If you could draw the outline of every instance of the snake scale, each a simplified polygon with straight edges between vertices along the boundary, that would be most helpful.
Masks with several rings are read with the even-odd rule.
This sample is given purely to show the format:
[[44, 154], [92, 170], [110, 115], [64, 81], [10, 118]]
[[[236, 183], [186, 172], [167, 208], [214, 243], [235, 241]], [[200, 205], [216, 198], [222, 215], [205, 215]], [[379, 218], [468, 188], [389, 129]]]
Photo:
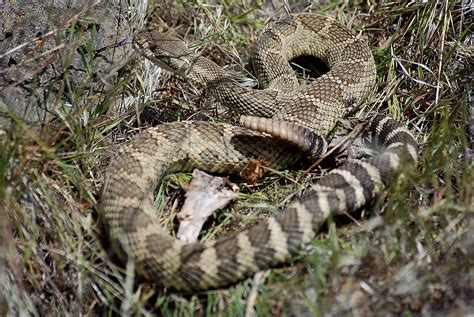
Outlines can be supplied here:
[[[296, 14], [279, 20], [265, 28], [257, 41], [253, 55], [253, 61], [261, 89], [251, 89], [241, 86], [216, 64], [188, 50], [184, 42], [150, 29], [141, 30], [134, 38], [135, 48], [145, 57], [189, 80], [204, 83], [212, 97], [240, 114], [244, 127], [206, 122], [190, 121], [167, 123], [146, 130], [129, 143], [120, 148], [108, 167], [101, 202], [101, 216], [106, 226], [111, 243], [124, 260], [132, 260], [139, 275], [163, 287], [186, 292], [193, 292], [222, 287], [240, 280], [258, 271], [283, 263], [299, 253], [312, 240], [329, 215], [351, 212], [365, 205], [383, 190], [390, 176], [400, 165], [402, 156], [412, 162], [417, 162], [417, 143], [411, 133], [389, 117], [378, 115], [370, 120], [365, 132], [368, 143], [383, 149], [378, 155], [362, 160], [350, 160], [340, 167], [330, 172], [309, 188], [305, 194], [289, 203], [278, 215], [245, 231], [235, 233], [217, 240], [188, 244], [175, 239], [160, 225], [153, 203], [155, 189], [164, 175], [179, 171], [190, 171], [195, 168], [214, 173], [238, 173], [257, 158], [263, 158], [270, 167], [278, 169], [291, 165], [309, 153], [315, 155], [325, 150], [324, 138], [337, 121], [367, 96], [375, 82], [375, 62], [366, 42], [334, 20], [310, 14]], [[329, 71], [301, 89], [288, 61], [303, 55], [313, 55], [328, 65]]]

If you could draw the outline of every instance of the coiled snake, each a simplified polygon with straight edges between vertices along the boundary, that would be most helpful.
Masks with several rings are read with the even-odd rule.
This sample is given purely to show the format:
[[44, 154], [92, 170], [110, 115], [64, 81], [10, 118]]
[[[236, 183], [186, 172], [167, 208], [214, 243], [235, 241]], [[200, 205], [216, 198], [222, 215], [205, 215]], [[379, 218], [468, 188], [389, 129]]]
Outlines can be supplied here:
[[[187, 244], [173, 238], [160, 226], [153, 203], [154, 190], [164, 175], [178, 171], [189, 171], [196, 168], [213, 173], [237, 173], [256, 158], [263, 158], [270, 167], [277, 169], [290, 165], [309, 153], [315, 156], [325, 148], [323, 138], [340, 118], [367, 96], [375, 81], [375, 64], [368, 44], [334, 20], [309, 14], [297, 14], [280, 20], [267, 27], [258, 39], [254, 54], [254, 67], [262, 89], [254, 90], [242, 87], [232, 79], [216, 64], [189, 51], [183, 42], [151, 30], [143, 30], [134, 37], [134, 45], [142, 55], [188, 79], [204, 83], [212, 96], [238, 113], [249, 116], [242, 116], [243, 127], [205, 122], [187, 121], [163, 124], [144, 131], [130, 143], [120, 148], [108, 167], [101, 203], [101, 216], [106, 225], [111, 243], [123, 258], [134, 260], [136, 271], [142, 276], [164, 287], [189, 292], [221, 287], [242, 279], [257, 271], [277, 265], [297, 254], [312, 240], [329, 215], [354, 211], [373, 199], [384, 187], [389, 177], [399, 166], [402, 153], [415, 163], [417, 159], [417, 144], [410, 132], [388, 117], [376, 116], [368, 124], [366, 135], [370, 143], [385, 147], [381, 154], [364, 160], [351, 160], [326, 175], [301, 197], [293, 200], [280, 214], [245, 231], [208, 242]], [[288, 61], [300, 55], [314, 55], [327, 64], [330, 70], [301, 90]]]

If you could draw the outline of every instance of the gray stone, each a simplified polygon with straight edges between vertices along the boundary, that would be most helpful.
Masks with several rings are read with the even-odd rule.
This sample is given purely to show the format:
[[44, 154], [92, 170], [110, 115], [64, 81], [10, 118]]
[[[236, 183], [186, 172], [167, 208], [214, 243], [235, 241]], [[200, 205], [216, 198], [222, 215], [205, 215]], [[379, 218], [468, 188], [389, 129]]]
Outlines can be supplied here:
[[[131, 50], [130, 45], [124, 45], [116, 48], [100, 49], [131, 37], [125, 2], [115, 1], [58, 1], [14, 0], [0, 0], [0, 95], [0, 128], [8, 124], [11, 117], [7, 112], [12, 112], [29, 123], [43, 123], [49, 121], [54, 113], [71, 110], [93, 94], [104, 85], [113, 84], [117, 69], [124, 64], [125, 57]], [[87, 60], [89, 64], [83, 62], [83, 58]], [[78, 53], [82, 50], [83, 54]]]

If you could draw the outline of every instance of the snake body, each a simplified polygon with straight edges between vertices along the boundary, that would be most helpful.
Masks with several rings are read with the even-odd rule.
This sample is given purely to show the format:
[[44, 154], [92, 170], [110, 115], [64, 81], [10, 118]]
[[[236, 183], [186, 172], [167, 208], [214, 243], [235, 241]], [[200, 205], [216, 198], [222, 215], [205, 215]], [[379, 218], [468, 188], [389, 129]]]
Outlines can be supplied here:
[[[189, 171], [196, 168], [213, 173], [238, 173], [254, 160], [262, 157], [271, 168], [280, 169], [296, 162], [309, 152], [314, 154], [324, 150], [323, 138], [340, 118], [367, 96], [375, 81], [375, 64], [369, 48], [365, 42], [334, 20], [309, 14], [297, 14], [278, 21], [265, 29], [258, 40], [254, 54], [254, 66], [262, 89], [255, 90], [242, 87], [213, 62], [189, 51], [183, 42], [151, 30], [145, 30], [137, 34], [134, 42], [138, 51], [147, 58], [188, 79], [204, 83], [213, 97], [243, 116], [243, 127], [205, 122], [187, 121], [163, 124], [146, 130], [131, 142], [120, 148], [108, 167], [101, 203], [101, 214], [112, 244], [124, 259], [132, 260], [139, 275], [164, 287], [189, 292], [221, 287], [240, 280], [255, 272], [283, 263], [300, 252], [312, 240], [329, 215], [354, 211], [372, 200], [384, 188], [390, 175], [399, 167], [402, 154], [415, 163], [417, 159], [417, 144], [411, 133], [389, 117], [377, 116], [371, 119], [366, 130], [367, 141], [384, 149], [379, 155], [363, 160], [352, 160], [327, 174], [301, 197], [294, 200], [278, 215], [249, 229], [217, 240], [188, 244], [172, 238], [159, 223], [153, 203], [153, 192], [164, 175], [179, 171]], [[324, 61], [330, 70], [301, 90], [288, 61], [300, 55], [313, 55]]]

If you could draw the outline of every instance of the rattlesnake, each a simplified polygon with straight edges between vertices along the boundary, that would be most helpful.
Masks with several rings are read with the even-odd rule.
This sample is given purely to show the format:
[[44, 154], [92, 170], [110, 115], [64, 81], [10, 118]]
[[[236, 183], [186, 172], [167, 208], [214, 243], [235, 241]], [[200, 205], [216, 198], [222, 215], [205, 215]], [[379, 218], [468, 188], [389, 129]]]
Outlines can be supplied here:
[[[316, 156], [324, 146], [323, 138], [339, 119], [367, 96], [375, 82], [375, 64], [369, 48], [365, 42], [334, 20], [310, 14], [297, 14], [280, 20], [266, 28], [258, 39], [254, 55], [255, 68], [262, 90], [254, 90], [242, 87], [212, 62], [188, 50], [183, 42], [151, 30], [140, 31], [134, 38], [135, 47], [144, 56], [188, 79], [204, 83], [213, 97], [241, 114], [268, 117], [263, 119], [244, 115], [241, 119], [247, 128], [225, 124], [190, 121], [167, 123], [146, 130], [128, 144], [120, 148], [108, 167], [102, 197], [101, 216], [106, 225], [111, 243], [124, 260], [132, 260], [139, 275], [164, 287], [189, 292], [221, 287], [242, 279], [255, 272], [286, 261], [298, 253], [311, 242], [329, 214], [339, 214], [356, 210], [379, 194], [395, 169], [399, 167], [402, 154], [415, 163], [417, 159], [417, 144], [410, 132], [388, 117], [376, 116], [368, 123], [366, 135], [371, 144], [384, 147], [382, 154], [363, 160], [351, 160], [326, 175], [300, 198], [295, 199], [278, 215], [245, 231], [204, 243], [187, 244], [173, 238], [160, 226], [153, 203], [153, 192], [164, 175], [178, 171], [189, 171], [196, 168], [215, 173], [238, 173], [255, 159], [263, 159], [268, 166], [277, 169], [293, 164], [309, 152]], [[314, 55], [327, 64], [330, 70], [300, 91], [294, 73], [287, 61], [301, 55]]]

